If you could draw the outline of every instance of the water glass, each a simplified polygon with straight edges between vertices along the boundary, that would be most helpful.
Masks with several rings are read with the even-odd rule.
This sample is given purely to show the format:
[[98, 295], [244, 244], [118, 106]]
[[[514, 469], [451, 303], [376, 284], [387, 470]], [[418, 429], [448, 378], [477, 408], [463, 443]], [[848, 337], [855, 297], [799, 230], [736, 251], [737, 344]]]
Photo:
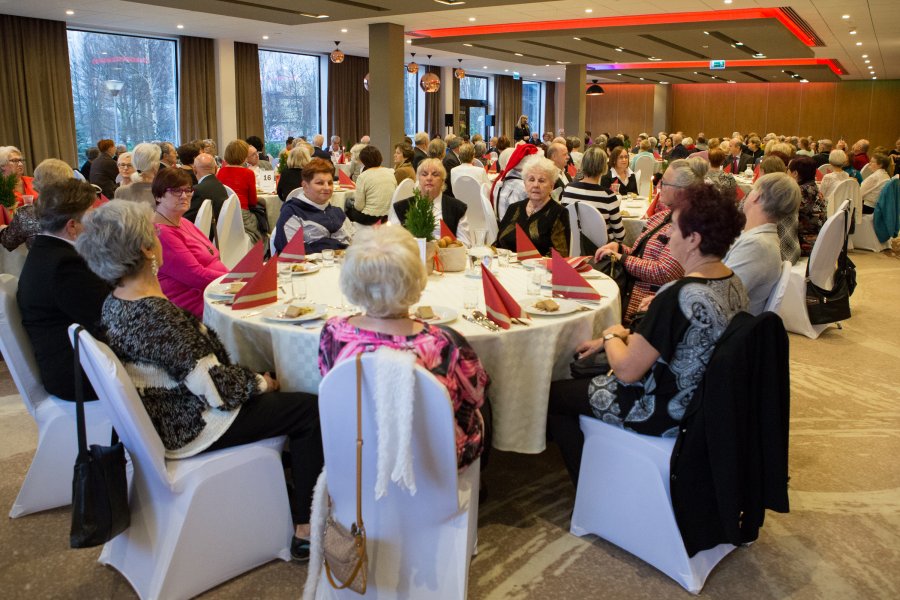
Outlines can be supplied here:
[[32, 205], [34, 201], [34, 196], [32, 195], [22, 195], [22, 199], [24, 207], [25, 206]]
[[293, 298], [299, 300], [305, 300], [307, 296], [307, 285], [305, 277], [301, 276], [295, 276], [291, 282]]
[[474, 241], [473, 247], [484, 247], [486, 244], [487, 230], [481, 229], [477, 229], [473, 231]]
[[508, 267], [510, 258], [510, 251], [507, 249], [497, 249], [498, 261], [500, 267]]
[[477, 308], [479, 299], [478, 292], [478, 285], [467, 284], [464, 289], [463, 304], [465, 309], [470, 310]]
[[548, 270], [542, 269], [540, 270], [543, 272], [542, 277], [542, 281], [540, 293], [541, 297], [552, 298], [552, 274]]
[[535, 267], [528, 276], [526, 292], [528, 296], [536, 296], [540, 295], [541, 289], [541, 284], [543, 280], [543, 269], [539, 267]]
[[333, 249], [323, 249], [322, 252], [323, 265], [326, 269], [334, 266], [334, 261], [335, 253]]

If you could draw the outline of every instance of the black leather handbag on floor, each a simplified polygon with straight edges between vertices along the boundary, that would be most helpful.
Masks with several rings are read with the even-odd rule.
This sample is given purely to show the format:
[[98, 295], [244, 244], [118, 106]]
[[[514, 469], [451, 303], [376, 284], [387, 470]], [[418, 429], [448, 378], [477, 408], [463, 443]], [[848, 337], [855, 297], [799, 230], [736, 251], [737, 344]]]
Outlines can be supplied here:
[[[848, 319], [851, 315], [849, 299], [856, 285], [856, 276], [855, 267], [847, 255], [848, 236], [845, 235], [844, 245], [837, 261], [837, 267], [833, 279], [833, 285], [831, 290], [825, 290], [817, 286], [809, 279], [808, 266], [807, 271], [806, 305], [810, 323], [816, 325], [834, 323]], [[844, 211], [847, 219], [847, 211]]]
[[79, 353], [79, 333], [84, 329], [78, 326], [74, 339], [74, 349], [78, 451], [73, 477], [72, 516], [69, 545], [73, 548], [86, 548], [103, 544], [125, 530], [130, 525], [130, 513], [128, 498], [125, 451], [114, 430], [112, 436], [111, 446], [106, 447], [95, 445], [87, 446], [82, 377]]

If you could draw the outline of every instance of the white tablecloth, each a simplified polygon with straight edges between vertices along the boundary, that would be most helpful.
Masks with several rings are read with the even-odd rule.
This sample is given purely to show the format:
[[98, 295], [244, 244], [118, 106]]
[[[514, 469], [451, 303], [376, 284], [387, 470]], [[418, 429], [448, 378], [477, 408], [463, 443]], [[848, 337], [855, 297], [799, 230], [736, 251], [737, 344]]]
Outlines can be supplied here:
[[632, 198], [621, 197], [620, 209], [627, 212], [628, 216], [623, 218], [623, 223], [625, 230], [625, 238], [622, 242], [626, 245], [631, 246], [642, 230], [647, 221], [643, 217], [649, 206], [649, 201], [645, 198], [638, 197]]
[[[489, 391], [494, 415], [494, 447], [502, 450], [539, 454], [545, 447], [545, 430], [550, 381], [569, 377], [569, 363], [578, 344], [620, 320], [618, 289], [609, 279], [590, 279], [591, 283], [605, 298], [594, 310], [556, 317], [533, 317], [530, 326], [513, 325], [512, 329], [498, 333], [491, 332], [459, 318], [449, 325], [466, 337], [479, 356], [492, 380]], [[261, 309], [234, 310], [223, 304], [214, 304], [207, 296], [203, 321], [217, 332], [234, 360], [256, 371], [275, 370], [284, 390], [317, 393], [321, 379], [317, 362], [320, 328], [309, 329], [299, 326], [266, 322], [258, 316], [241, 317]], [[481, 280], [469, 278], [462, 274], [433, 275], [429, 279], [421, 302], [434, 306], [446, 306], [462, 313], [464, 291], [469, 284], [481, 289]], [[307, 279], [308, 301], [340, 306], [339, 280], [340, 266], [301, 276]], [[525, 297], [528, 272], [518, 265], [500, 269], [498, 278], [515, 298]], [[342, 313], [339, 309], [329, 308], [329, 317]], [[484, 311], [483, 294], [479, 293], [479, 309]]]

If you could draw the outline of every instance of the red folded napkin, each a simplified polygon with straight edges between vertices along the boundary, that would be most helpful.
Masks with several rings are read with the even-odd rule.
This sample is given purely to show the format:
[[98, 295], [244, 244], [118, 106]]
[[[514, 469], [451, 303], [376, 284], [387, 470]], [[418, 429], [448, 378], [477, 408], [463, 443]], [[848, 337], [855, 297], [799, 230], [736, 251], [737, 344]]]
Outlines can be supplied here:
[[305, 242], [303, 228], [301, 224], [298, 230], [288, 243], [284, 247], [278, 256], [278, 260], [285, 263], [300, 263], [305, 262]]
[[754, 172], [753, 178], [753, 182], [754, 182], [759, 178], [760, 174], [759, 165], [757, 165], [754, 169], [753, 174]]
[[815, 180], [817, 183], [822, 181], [824, 177], [823, 173], [817, 169], [816, 168], [815, 175]]
[[570, 163], [567, 167], [567, 173], [570, 178], [574, 178], [575, 177], [577, 173], [577, 169], [575, 165]]
[[[593, 257], [587, 256], [579, 256], [577, 257], [570, 257], [562, 259], [565, 261], [578, 272], [582, 273], [591, 271], [593, 268], [588, 261]], [[552, 260], [548, 258], [544, 258], [542, 261], [542, 266], [550, 272], [552, 273]]]
[[723, 172], [728, 173], [732, 173], [732, 163], [730, 162], [723, 167]]
[[508, 329], [511, 324], [511, 319], [522, 317], [522, 309], [509, 293], [488, 269], [482, 263], [482, 278], [487, 317], [504, 329]]
[[736, 186], [736, 199], [739, 203], [745, 196], [745, 194], [742, 189], [738, 186], [737, 188]]
[[457, 238], [449, 228], [443, 219], [440, 219], [440, 230], [441, 238], [446, 237], [450, 237], [454, 242]]
[[239, 292], [235, 294], [234, 301], [232, 305], [233, 310], [250, 308], [266, 304], [277, 302], [277, 258], [272, 258], [262, 267], [258, 273], [249, 280]]
[[228, 283], [240, 281], [248, 281], [254, 277], [261, 269], [263, 265], [264, 249], [264, 243], [261, 239], [235, 266], [221, 281], [223, 283]]
[[338, 168], [338, 176], [340, 185], [349, 189], [355, 189], [355, 184], [349, 176], [342, 170]]
[[552, 273], [552, 289], [554, 297], [574, 298], [592, 300], [600, 300], [601, 296], [555, 249], [551, 249]]
[[518, 223], [516, 226], [516, 241], [517, 257], [519, 261], [534, 258], [540, 258], [541, 256], [528, 236]]

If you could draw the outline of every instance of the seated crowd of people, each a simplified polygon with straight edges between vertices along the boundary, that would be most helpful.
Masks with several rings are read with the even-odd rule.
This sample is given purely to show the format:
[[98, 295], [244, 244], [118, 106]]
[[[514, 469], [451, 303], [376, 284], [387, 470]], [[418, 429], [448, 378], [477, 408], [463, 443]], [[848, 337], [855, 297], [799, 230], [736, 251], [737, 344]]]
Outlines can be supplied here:
[[[577, 420], [583, 414], [641, 433], [672, 437], [703, 376], [717, 341], [737, 312], [761, 313], [785, 261], [808, 255], [824, 222], [829, 190], [869, 165], [861, 190], [866, 212], [872, 212], [880, 190], [893, 173], [900, 150], [876, 149], [870, 159], [865, 139], [850, 148], [824, 140], [734, 134], [728, 138], [687, 137], [682, 133], [641, 135], [634, 145], [625, 135], [535, 137], [524, 118], [510, 137], [452, 136], [432, 139], [423, 131], [392, 146], [393, 169], [383, 166], [383, 154], [366, 136], [346, 152], [339, 137], [289, 140], [277, 159], [267, 156], [260, 138], [229, 141], [221, 159], [211, 139], [182, 144], [140, 142], [129, 151], [106, 138], [90, 149], [80, 173], [59, 159], [47, 158], [27, 178], [19, 149], [0, 147], [0, 168], [5, 176], [15, 175], [17, 206], [0, 233], [0, 241], [9, 251], [24, 243], [30, 249], [21, 274], [17, 298], [45, 389], [61, 399], [75, 399], [73, 357], [65, 329], [75, 321], [106, 342], [125, 365], [170, 458], [177, 459], [280, 434], [289, 436], [295, 560], [308, 559], [311, 492], [323, 462], [316, 396], [282, 390], [275, 374], [255, 372], [233, 362], [216, 332], [203, 324], [204, 289], [227, 271], [211, 236], [193, 223], [201, 203], [208, 198], [217, 217], [228, 197], [238, 197], [245, 231], [254, 242], [270, 235], [254, 171], [278, 169], [277, 196], [284, 202], [272, 236], [276, 253], [301, 234], [307, 253], [346, 248], [340, 279], [340, 290], [361, 313], [329, 319], [321, 333], [318, 367], [323, 375], [340, 362], [382, 346], [408, 350], [448, 388], [454, 409], [459, 469], [466, 468], [491, 446], [490, 378], [473, 349], [459, 333], [408, 316], [428, 282], [417, 244], [403, 226], [414, 198], [393, 198], [400, 182], [413, 179], [417, 196], [430, 201], [436, 224], [443, 223], [466, 247], [475, 243], [465, 204], [452, 193], [466, 175], [484, 185], [498, 225], [497, 248], [516, 250], [519, 227], [543, 256], [570, 254], [569, 202], [584, 202], [598, 209], [605, 220], [609, 242], [596, 250], [593, 261], [614, 257], [626, 270], [621, 322], [606, 329], [598, 340], [576, 340], [581, 358], [604, 350], [612, 372], [594, 377], [553, 382], [549, 397], [548, 436], [559, 444], [572, 479], [577, 483], [583, 439]], [[640, 236], [626, 245], [620, 196], [638, 191], [634, 160], [643, 155], [669, 161], [654, 186], [655, 196]], [[356, 190], [343, 206], [333, 204], [336, 168], [346, 163]], [[733, 174], [759, 168], [750, 193], [739, 200]], [[827, 162], [831, 169], [817, 185], [816, 169]], [[86, 398], [97, 397], [84, 377]]]

